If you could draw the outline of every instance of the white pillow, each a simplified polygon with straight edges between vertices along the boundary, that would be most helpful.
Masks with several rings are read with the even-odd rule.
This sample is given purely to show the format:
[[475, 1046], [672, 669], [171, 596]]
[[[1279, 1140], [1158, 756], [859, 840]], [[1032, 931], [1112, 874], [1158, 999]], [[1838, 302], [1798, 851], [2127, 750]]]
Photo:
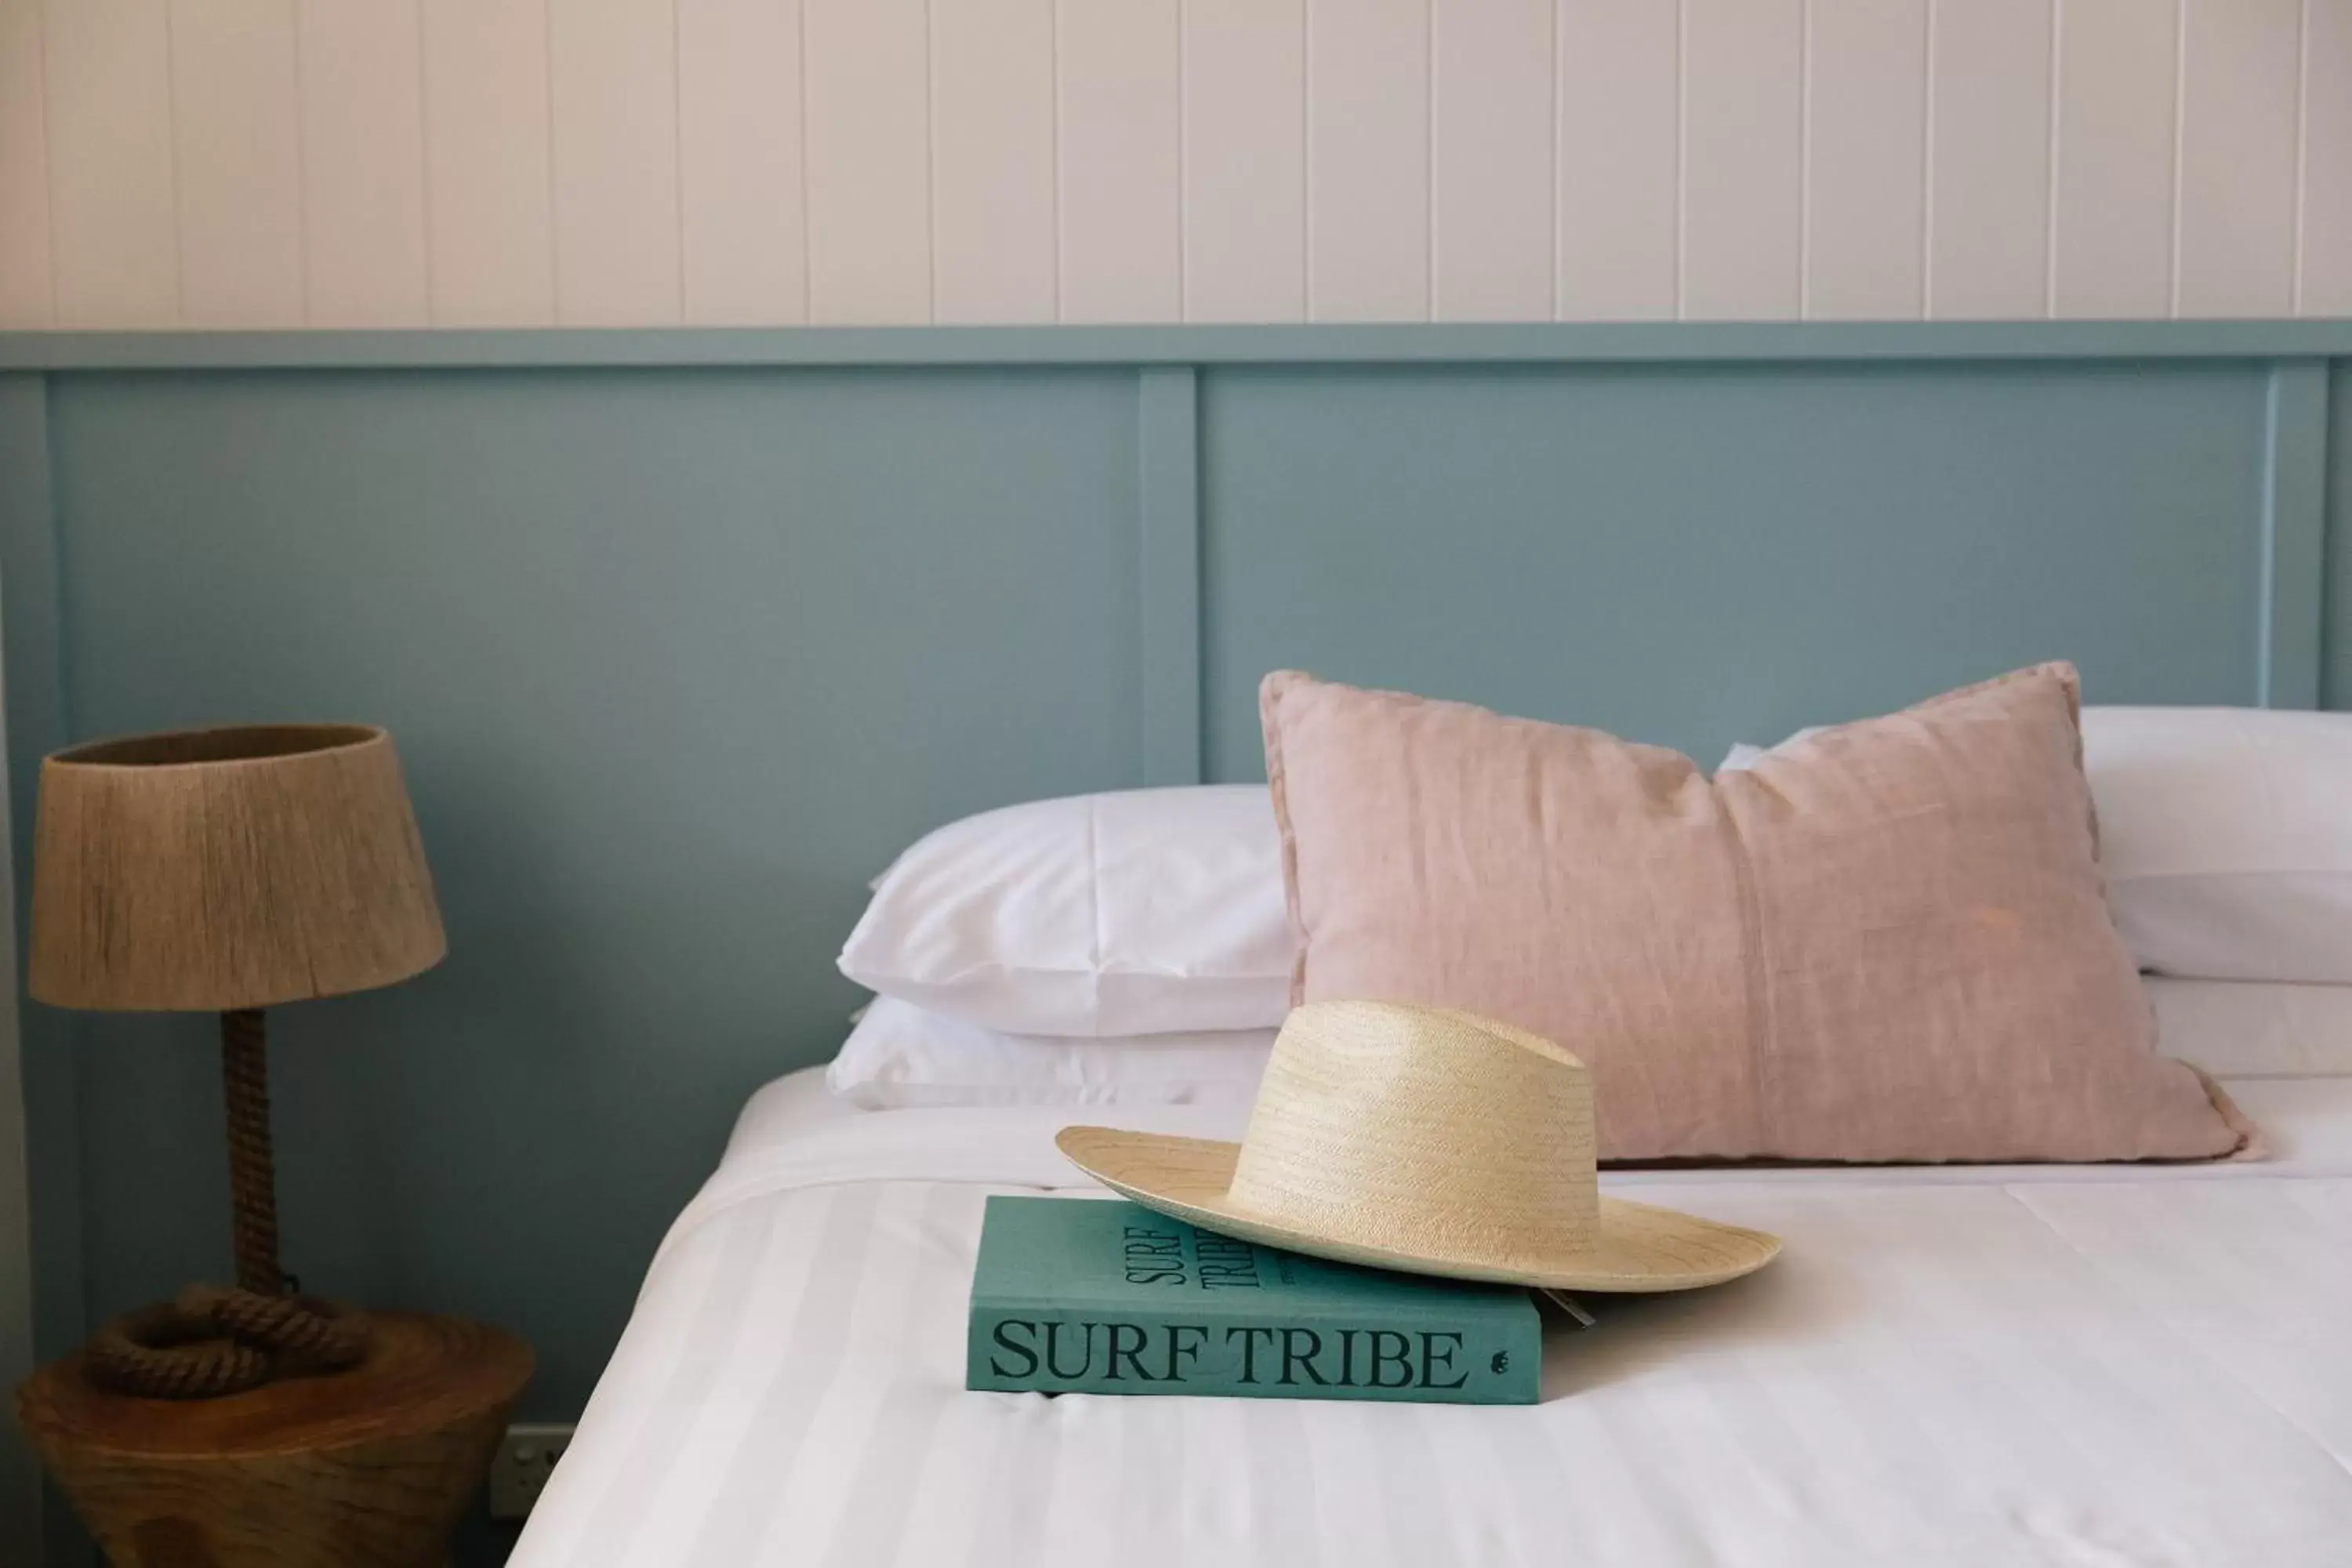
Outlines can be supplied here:
[[2352, 985], [2188, 979], [2151, 975], [2145, 983], [2158, 1025], [2158, 1049], [2221, 1078], [2352, 1076]]
[[2085, 760], [2100, 819], [2103, 857], [2118, 925], [2147, 970], [2200, 978], [2352, 983], [2352, 715], [2265, 710], [2091, 708], [2084, 715]]
[[884, 996], [866, 1008], [825, 1076], [834, 1094], [869, 1110], [974, 1106], [1248, 1103], [1254, 1099], [1276, 1034], [1272, 1029], [1137, 1037], [1106, 1039], [1002, 1034]]
[[[2243, 709], [2094, 706], [2083, 710], [2084, 762], [2100, 823], [2102, 859], [2116, 921], [2145, 970], [2209, 979], [2352, 984], [2352, 714]], [[1739, 744], [1723, 762], [1725, 770], [1751, 765], [1758, 748]]]
[[983, 814], [938, 828], [909, 848], [875, 883], [875, 896], [838, 959], [842, 973], [875, 992], [1005, 1032], [1069, 1037], [1276, 1027], [1287, 1009], [1293, 954], [1276, 828], [1266, 786], [1255, 784], [1141, 790], [1029, 803]]

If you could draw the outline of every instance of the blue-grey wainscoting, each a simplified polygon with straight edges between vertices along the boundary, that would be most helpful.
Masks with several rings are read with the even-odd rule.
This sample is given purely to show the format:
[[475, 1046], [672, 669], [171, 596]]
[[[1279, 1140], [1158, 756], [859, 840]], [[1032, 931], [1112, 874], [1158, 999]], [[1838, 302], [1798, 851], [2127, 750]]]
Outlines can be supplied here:
[[[1032, 795], [1260, 772], [1253, 688], [1265, 668], [1293, 665], [1603, 725], [1697, 752], [1886, 706], [2035, 658], [2077, 659], [2095, 700], [2352, 705], [2352, 322], [2174, 325], [1081, 330], [0, 338], [0, 559], [16, 843], [26, 841], [37, 757], [65, 740], [157, 726], [293, 717], [383, 721], [398, 737], [445, 900], [452, 954], [442, 969], [394, 992], [281, 1010], [276, 1059], [288, 1257], [310, 1286], [366, 1300], [476, 1312], [523, 1331], [544, 1356], [536, 1410], [575, 1412], [616, 1335], [648, 1255], [757, 1083], [829, 1053], [856, 997], [829, 963], [871, 876], [919, 831], [961, 813]], [[203, 1020], [66, 1018], [26, 1011], [44, 1341], [223, 1265], [227, 1245], [215, 1060]]]

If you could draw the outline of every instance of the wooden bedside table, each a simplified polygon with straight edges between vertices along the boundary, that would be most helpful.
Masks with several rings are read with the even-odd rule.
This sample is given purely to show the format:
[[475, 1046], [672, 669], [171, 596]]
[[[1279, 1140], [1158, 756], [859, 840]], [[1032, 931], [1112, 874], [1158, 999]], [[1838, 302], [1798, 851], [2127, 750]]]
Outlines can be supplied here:
[[512, 1405], [533, 1370], [530, 1349], [509, 1333], [457, 1318], [375, 1312], [368, 1357], [347, 1373], [272, 1383], [242, 1394], [178, 1402], [123, 1396], [92, 1387], [80, 1377], [79, 1352], [44, 1368], [18, 1388], [18, 1415], [41, 1457], [118, 1568], [434, 1568], [447, 1562], [449, 1531], [480, 1487]]

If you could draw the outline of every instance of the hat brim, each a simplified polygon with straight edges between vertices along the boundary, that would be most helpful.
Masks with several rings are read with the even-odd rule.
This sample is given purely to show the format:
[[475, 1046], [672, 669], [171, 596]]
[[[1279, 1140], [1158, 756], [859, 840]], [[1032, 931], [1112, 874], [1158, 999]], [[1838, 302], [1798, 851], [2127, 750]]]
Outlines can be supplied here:
[[1589, 1292], [1666, 1292], [1718, 1284], [1755, 1271], [1778, 1255], [1779, 1237], [1656, 1206], [1601, 1196], [1594, 1244], [1525, 1270], [1464, 1257], [1394, 1251], [1331, 1239], [1314, 1231], [1234, 1209], [1228, 1199], [1240, 1144], [1089, 1126], [1071, 1126], [1055, 1135], [1058, 1149], [1087, 1174], [1137, 1203], [1219, 1234], [1343, 1262], [1427, 1275]]

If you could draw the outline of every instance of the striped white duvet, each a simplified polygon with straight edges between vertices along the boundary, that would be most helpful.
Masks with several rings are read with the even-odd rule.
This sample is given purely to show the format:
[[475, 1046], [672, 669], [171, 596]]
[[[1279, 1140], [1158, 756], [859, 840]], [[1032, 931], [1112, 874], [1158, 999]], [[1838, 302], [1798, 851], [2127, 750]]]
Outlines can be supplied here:
[[[814, 1112], [812, 1086], [796, 1076], [755, 1100], [720, 1170], [665, 1243], [629, 1329], [512, 1563], [519, 1568], [625, 1564], [1196, 1564], [1421, 1568], [1421, 1564], [1764, 1565], [2352, 1565], [2352, 1079], [2242, 1081], [2231, 1087], [2280, 1148], [2274, 1162], [2215, 1167], [1635, 1173], [1607, 1184], [1787, 1237], [1784, 1258], [1750, 1280], [1694, 1295], [1598, 1301], [1600, 1328], [1549, 1340], [1539, 1406], [1498, 1408], [966, 1394], [962, 1389], [962, 1311], [984, 1194], [1074, 1182], [1049, 1145], [1066, 1111]], [[1231, 1136], [1237, 1112], [1174, 1110], [1122, 1116], [1126, 1123]]]

